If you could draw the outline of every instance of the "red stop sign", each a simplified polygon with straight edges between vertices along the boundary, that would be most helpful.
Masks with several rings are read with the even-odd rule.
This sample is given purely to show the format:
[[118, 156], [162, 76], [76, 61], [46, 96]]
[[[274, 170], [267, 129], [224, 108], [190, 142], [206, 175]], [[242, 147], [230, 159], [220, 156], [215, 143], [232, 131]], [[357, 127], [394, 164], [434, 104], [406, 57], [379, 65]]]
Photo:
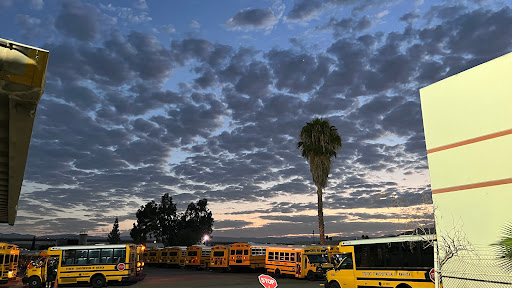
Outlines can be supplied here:
[[435, 282], [435, 271], [433, 267], [429, 272], [430, 280], [433, 282]]
[[116, 268], [117, 268], [118, 271], [124, 271], [125, 269], [125, 264], [123, 263], [119, 263]]
[[262, 274], [258, 276], [259, 282], [266, 288], [274, 288], [278, 286], [277, 282], [275, 279], [268, 275], [267, 275]]

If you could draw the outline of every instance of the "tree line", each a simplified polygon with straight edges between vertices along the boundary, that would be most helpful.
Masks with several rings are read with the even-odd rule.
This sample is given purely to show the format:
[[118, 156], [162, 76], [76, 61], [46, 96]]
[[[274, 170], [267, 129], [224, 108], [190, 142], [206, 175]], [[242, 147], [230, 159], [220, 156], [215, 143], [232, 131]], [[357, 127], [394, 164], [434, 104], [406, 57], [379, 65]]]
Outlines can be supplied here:
[[[178, 213], [176, 205], [173, 201], [172, 197], [167, 193], [161, 197], [160, 204], [153, 200], [142, 206], [137, 210], [136, 215], [137, 221], [129, 233], [135, 244], [146, 244], [148, 240], [153, 239], [164, 244], [166, 246], [190, 246], [200, 243], [205, 235], [211, 236], [214, 220], [211, 213], [207, 206], [208, 202], [207, 199], [201, 199], [194, 203], [190, 203], [184, 212]], [[119, 243], [120, 239], [119, 226], [117, 216], [112, 230], [108, 236], [109, 243]]]

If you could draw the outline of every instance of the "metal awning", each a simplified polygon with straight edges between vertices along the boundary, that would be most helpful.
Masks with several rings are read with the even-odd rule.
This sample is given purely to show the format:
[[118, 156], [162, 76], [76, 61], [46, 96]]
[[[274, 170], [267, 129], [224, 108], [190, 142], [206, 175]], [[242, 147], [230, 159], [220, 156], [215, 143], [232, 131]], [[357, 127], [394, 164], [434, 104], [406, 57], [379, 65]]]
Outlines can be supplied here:
[[7, 223], [14, 225], [24, 174], [35, 115], [38, 103], [44, 91], [46, 70], [49, 55], [49, 51], [29, 46], [0, 38], [0, 223]]

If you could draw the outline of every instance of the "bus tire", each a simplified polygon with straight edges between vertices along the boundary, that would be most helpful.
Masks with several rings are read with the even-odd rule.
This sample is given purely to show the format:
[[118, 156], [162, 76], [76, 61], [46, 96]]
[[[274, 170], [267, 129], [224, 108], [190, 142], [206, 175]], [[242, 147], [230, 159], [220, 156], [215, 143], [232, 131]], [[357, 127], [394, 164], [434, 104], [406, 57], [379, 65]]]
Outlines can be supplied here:
[[41, 279], [37, 276], [31, 276], [28, 280], [29, 288], [40, 288], [41, 286]]
[[404, 283], [400, 284], [395, 288], [410, 288], [412, 287], [406, 284], [402, 284]]
[[309, 270], [306, 276], [307, 280], [312, 281], [316, 280], [316, 278], [314, 272], [311, 270]]
[[274, 277], [276, 278], [280, 278], [281, 274], [280, 270], [278, 269], [276, 269], [274, 273]]
[[106, 280], [104, 276], [100, 275], [96, 275], [91, 278], [91, 283], [92, 287], [96, 288], [100, 288], [105, 286], [106, 282]]
[[330, 281], [332, 282], [328, 283], [328, 288], [341, 288], [338, 282], [334, 281]]

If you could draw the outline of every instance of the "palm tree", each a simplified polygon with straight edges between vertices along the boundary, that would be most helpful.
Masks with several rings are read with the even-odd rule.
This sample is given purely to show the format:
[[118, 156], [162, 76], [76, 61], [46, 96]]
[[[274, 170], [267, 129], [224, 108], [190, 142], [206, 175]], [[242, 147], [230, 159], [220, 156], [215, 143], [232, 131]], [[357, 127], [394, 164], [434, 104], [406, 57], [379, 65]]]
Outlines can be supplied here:
[[496, 247], [499, 256], [498, 261], [501, 266], [509, 271], [512, 271], [512, 223], [507, 223], [503, 228], [501, 240], [497, 243], [492, 245]]
[[307, 122], [300, 132], [300, 142], [296, 145], [301, 151], [302, 156], [309, 161], [311, 174], [314, 182], [317, 188], [318, 204], [318, 215], [320, 239], [320, 244], [325, 245], [325, 236], [323, 214], [323, 199], [322, 188], [326, 187], [327, 181], [331, 166], [331, 159], [337, 156], [337, 151], [342, 148], [342, 140], [337, 131], [336, 127], [330, 125], [329, 121], [322, 118], [314, 118], [311, 122]]

